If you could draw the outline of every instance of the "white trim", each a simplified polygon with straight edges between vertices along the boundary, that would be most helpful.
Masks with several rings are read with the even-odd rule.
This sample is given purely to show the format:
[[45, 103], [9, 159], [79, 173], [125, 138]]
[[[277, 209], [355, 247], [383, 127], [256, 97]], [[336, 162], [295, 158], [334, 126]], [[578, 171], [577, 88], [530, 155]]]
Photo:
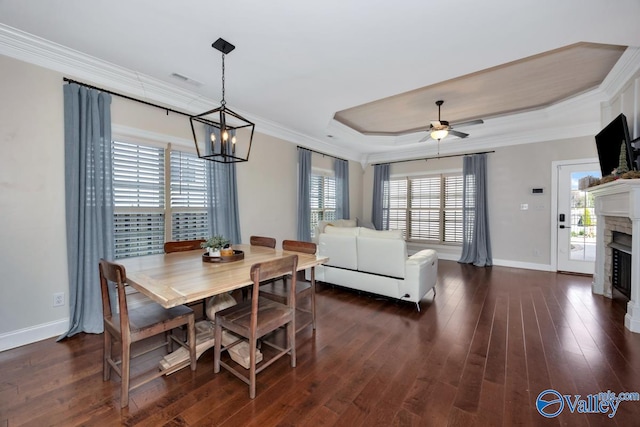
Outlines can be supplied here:
[[436, 170], [425, 172], [424, 171], [418, 172], [413, 172], [397, 174], [390, 174], [390, 179], [397, 179], [415, 177], [429, 177], [435, 175], [458, 175], [462, 174], [462, 168], [457, 168], [455, 169], [444, 169]]
[[[219, 105], [219, 101], [206, 98], [199, 94], [113, 64], [17, 29], [0, 23], [0, 54], [50, 69], [58, 72], [73, 79], [83, 80], [91, 84], [155, 103], [170, 106], [174, 109], [190, 114], [198, 114]], [[362, 155], [354, 150], [330, 144], [293, 130], [275, 122], [235, 109], [237, 113], [255, 123], [258, 132], [288, 141], [292, 143], [354, 161], [362, 161]]]
[[0, 335], [0, 352], [54, 337], [59, 336], [66, 332], [69, 326], [69, 318], [58, 320], [13, 331], [8, 332]]
[[[462, 145], [456, 137], [441, 143], [440, 155], [457, 154], [513, 145], [592, 135], [598, 130], [592, 115], [599, 112], [599, 103], [606, 101], [607, 95], [618, 91], [640, 67], [640, 48], [628, 48], [603, 82], [598, 88], [540, 110], [487, 120], [485, 124], [475, 129]], [[189, 113], [197, 114], [218, 105], [218, 101], [206, 98], [197, 93], [133, 71], [82, 53], [6, 25], [0, 23], [0, 54], [38, 65], [87, 82]], [[328, 117], [326, 131], [334, 136], [330, 143], [288, 128], [278, 123], [240, 111], [236, 111], [256, 124], [257, 132], [272, 136], [317, 151], [359, 162], [363, 168], [368, 164], [437, 156], [438, 150], [433, 144], [417, 143], [425, 132], [395, 137], [365, 136]], [[562, 122], [550, 123], [549, 118], [567, 116]], [[350, 144], [354, 148], [348, 148], [344, 144]]]
[[551, 204], [550, 215], [551, 225], [550, 230], [551, 234], [550, 239], [550, 271], [557, 271], [557, 254], [558, 238], [557, 227], [555, 226], [558, 215], [558, 183], [559, 167], [564, 166], [593, 163], [599, 163], [598, 158], [586, 158], [584, 159], [564, 160], [552, 161], [551, 170]]
[[138, 144], [151, 145], [160, 148], [166, 148], [169, 143], [174, 145], [171, 148], [177, 151], [196, 153], [194, 141], [192, 140], [169, 135], [116, 124], [112, 124], [112, 139], [117, 141]]
[[317, 167], [312, 167], [312, 175], [317, 175], [329, 177], [335, 177], [335, 172], [334, 170]]
[[[543, 264], [523, 262], [509, 260], [493, 259], [493, 266], [507, 267], [531, 270], [548, 271], [555, 271], [551, 266], [547, 264]], [[460, 254], [453, 253], [437, 252], [438, 259], [452, 261], [458, 261], [460, 257]]]
[[506, 260], [494, 259], [492, 265], [497, 266], [515, 268], [532, 270], [547, 271], [554, 271], [549, 264], [543, 264], [522, 262], [510, 260]]

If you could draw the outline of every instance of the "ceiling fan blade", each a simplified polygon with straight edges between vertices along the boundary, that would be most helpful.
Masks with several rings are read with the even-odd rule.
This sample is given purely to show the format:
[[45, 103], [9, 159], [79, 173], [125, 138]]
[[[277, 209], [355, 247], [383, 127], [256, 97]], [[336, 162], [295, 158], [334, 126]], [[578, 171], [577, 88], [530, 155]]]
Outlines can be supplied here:
[[469, 134], [465, 133], [450, 129], [449, 132], [451, 134], [456, 136], [460, 138], [465, 138], [469, 136]]
[[417, 142], [424, 142], [430, 139], [430, 133], [426, 133], [428, 134], [422, 138]]
[[478, 120], [473, 120], [465, 122], [460, 123], [456, 123], [451, 126], [458, 128], [459, 127], [461, 127], [475, 125], [479, 124], [483, 124], [485, 122], [481, 119], [476, 119]]

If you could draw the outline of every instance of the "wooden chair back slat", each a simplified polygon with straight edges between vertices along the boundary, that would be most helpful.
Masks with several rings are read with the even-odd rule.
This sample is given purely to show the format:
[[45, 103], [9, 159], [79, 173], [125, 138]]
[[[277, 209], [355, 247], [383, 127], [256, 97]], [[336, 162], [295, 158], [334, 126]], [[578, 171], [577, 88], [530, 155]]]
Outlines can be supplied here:
[[172, 241], [164, 243], [164, 252], [169, 253], [187, 251], [201, 249], [201, 244], [206, 241], [202, 239], [196, 239], [198, 240], [178, 241]]
[[282, 250], [299, 252], [309, 254], [315, 254], [317, 249], [317, 245], [315, 243], [302, 241], [290, 240], [284, 240], [282, 243]]
[[250, 244], [254, 246], [260, 246], [272, 248], [275, 248], [276, 244], [276, 239], [271, 237], [257, 236], [251, 236], [250, 239]]

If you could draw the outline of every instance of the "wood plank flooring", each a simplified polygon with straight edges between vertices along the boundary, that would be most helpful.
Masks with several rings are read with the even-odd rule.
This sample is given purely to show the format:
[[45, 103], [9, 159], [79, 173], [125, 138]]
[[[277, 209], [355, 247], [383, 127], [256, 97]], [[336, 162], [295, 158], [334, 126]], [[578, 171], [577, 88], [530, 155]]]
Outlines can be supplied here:
[[[212, 349], [201, 356], [195, 374], [186, 369], [132, 391], [129, 408], [119, 409], [119, 378], [114, 374], [108, 383], [101, 380], [101, 335], [82, 334], [57, 344], [54, 338], [0, 353], [0, 427], [25, 425], [168, 426], [449, 426], [513, 426], [517, 425], [618, 426], [640, 425], [640, 402], [621, 402], [613, 419], [604, 414], [571, 413], [567, 406], [557, 417], [545, 419], [536, 409], [536, 398], [541, 391], [552, 388], [563, 394], [585, 396], [608, 390], [615, 392], [640, 392], [640, 335], [624, 329], [625, 300], [592, 295], [589, 277], [498, 267], [482, 269], [441, 260], [436, 298], [431, 292], [422, 302], [420, 314], [411, 303], [397, 302], [326, 285], [319, 285], [317, 296], [317, 331], [313, 333], [310, 326], [297, 334], [298, 367], [291, 369], [288, 358], [281, 359], [258, 376], [257, 398], [250, 401], [247, 386], [229, 373], [213, 374]], [[157, 361], [150, 358], [140, 363], [146, 368]]]

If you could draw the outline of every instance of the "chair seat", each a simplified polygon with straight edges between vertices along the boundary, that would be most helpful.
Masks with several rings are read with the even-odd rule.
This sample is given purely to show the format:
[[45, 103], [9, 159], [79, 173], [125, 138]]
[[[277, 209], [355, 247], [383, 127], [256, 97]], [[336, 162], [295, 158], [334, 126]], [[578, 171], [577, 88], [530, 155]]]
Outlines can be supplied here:
[[[294, 310], [287, 306], [263, 297], [259, 297], [258, 302], [258, 314], [260, 321], [256, 331], [257, 336], [261, 336], [278, 328], [284, 323], [290, 322], [293, 317]], [[231, 331], [245, 335], [249, 333], [251, 325], [251, 319], [252, 303], [250, 300], [233, 306], [216, 313], [216, 319], [220, 319], [223, 326]]]
[[[289, 294], [290, 288], [288, 281], [283, 287], [282, 281], [274, 281], [260, 286], [260, 292], [264, 293], [269, 295], [269, 298], [273, 297], [273, 300], [284, 304], [286, 303], [286, 299]], [[296, 286], [297, 290], [297, 294], [301, 296], [311, 288], [311, 284], [308, 282], [298, 281]]]
[[[154, 302], [150, 302], [128, 312], [129, 324], [131, 335], [143, 333], [148, 329], [155, 328], [161, 331], [165, 330], [161, 325], [175, 319], [188, 316], [194, 311], [185, 306], [180, 306], [167, 309]], [[119, 315], [114, 315], [105, 317], [105, 321], [109, 323], [116, 331], [120, 332], [120, 322]]]

